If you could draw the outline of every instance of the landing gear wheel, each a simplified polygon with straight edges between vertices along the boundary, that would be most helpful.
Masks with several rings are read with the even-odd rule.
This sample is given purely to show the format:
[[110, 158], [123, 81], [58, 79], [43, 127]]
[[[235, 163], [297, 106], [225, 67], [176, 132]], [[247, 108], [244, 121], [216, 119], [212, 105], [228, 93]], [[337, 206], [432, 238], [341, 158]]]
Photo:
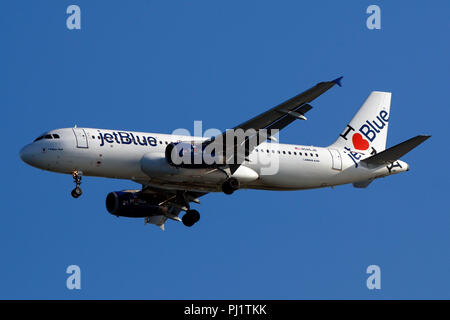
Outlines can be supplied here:
[[225, 194], [230, 195], [235, 191], [239, 189], [240, 185], [239, 180], [233, 177], [230, 177], [224, 182], [222, 186], [222, 190]]
[[71, 193], [72, 197], [77, 198], [81, 196], [82, 195], [82, 191], [80, 187], [82, 176], [82, 172], [77, 170], [76, 170], [72, 172], [72, 176], [76, 185], [75, 189], [73, 189]]
[[183, 214], [182, 220], [183, 224], [188, 227], [190, 227], [200, 220], [200, 215], [198, 211], [196, 210], [188, 210], [184, 216]]
[[77, 198], [81, 196], [82, 195], [82, 191], [80, 187], [75, 187], [77, 188], [73, 189], [71, 193], [72, 197]]

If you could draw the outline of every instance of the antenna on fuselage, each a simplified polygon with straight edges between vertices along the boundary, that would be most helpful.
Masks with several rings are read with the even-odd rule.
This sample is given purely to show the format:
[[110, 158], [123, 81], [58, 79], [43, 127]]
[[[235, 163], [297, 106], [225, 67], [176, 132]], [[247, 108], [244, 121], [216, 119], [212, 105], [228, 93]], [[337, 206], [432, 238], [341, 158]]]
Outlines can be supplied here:
[[73, 128], [77, 128], [77, 127], [76, 123]]

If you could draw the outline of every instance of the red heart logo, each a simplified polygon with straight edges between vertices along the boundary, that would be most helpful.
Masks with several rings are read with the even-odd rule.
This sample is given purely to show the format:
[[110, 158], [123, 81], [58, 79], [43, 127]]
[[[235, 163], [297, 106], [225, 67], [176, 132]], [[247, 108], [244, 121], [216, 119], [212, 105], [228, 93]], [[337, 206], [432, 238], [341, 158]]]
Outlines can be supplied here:
[[355, 149], [360, 150], [367, 150], [369, 147], [369, 142], [363, 138], [361, 134], [359, 133], [354, 133], [352, 137], [352, 141], [355, 148]]

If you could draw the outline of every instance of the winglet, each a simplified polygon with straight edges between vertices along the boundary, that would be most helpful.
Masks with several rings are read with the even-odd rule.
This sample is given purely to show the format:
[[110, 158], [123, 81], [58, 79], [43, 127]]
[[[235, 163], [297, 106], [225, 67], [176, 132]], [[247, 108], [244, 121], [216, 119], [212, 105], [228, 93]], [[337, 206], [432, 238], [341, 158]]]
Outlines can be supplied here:
[[336, 79], [331, 81], [333, 82], [339, 86], [340, 87], [342, 87], [342, 82], [343, 76], [340, 77]]

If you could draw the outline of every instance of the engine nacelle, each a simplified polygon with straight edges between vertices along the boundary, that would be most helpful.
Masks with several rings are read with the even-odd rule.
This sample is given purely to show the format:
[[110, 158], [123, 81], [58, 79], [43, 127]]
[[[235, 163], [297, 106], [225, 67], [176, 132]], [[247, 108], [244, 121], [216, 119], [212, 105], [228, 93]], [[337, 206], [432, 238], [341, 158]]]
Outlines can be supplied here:
[[157, 202], [149, 196], [138, 191], [116, 191], [108, 194], [106, 198], [106, 207], [109, 213], [118, 216], [130, 217], [137, 218], [160, 215], [166, 215], [169, 209], [167, 206], [159, 206]]

